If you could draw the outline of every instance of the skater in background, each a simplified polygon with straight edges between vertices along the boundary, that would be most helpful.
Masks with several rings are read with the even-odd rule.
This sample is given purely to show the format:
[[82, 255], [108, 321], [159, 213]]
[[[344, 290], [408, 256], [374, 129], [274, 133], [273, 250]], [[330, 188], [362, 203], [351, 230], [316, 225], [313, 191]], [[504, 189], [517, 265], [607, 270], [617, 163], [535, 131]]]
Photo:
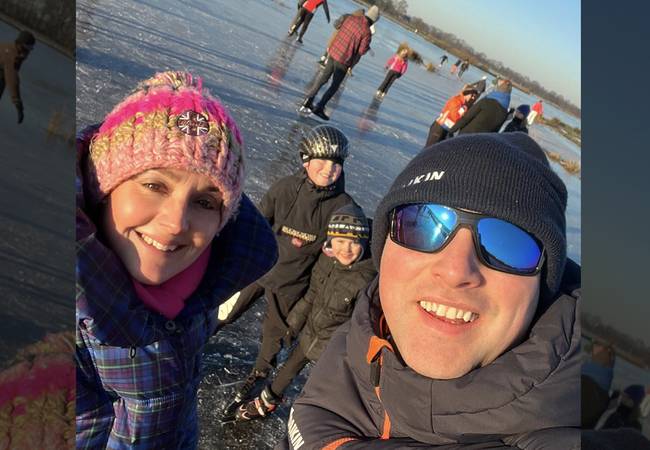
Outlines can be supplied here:
[[508, 115], [512, 86], [511, 80], [506, 79], [499, 79], [495, 90], [485, 96], [475, 103], [456, 123], [448, 132], [448, 136], [452, 136], [457, 131], [461, 134], [476, 133], [497, 132], [500, 130]]
[[408, 68], [408, 57], [410, 50], [407, 44], [403, 43], [399, 47], [396, 53], [389, 58], [385, 65], [385, 69], [387, 70], [385, 78], [379, 87], [376, 93], [376, 98], [383, 99], [395, 80], [405, 74]]
[[440, 69], [448, 59], [447, 55], [443, 55], [440, 59], [438, 66]]
[[504, 128], [503, 132], [515, 132], [519, 131], [528, 134], [528, 129], [526, 125], [527, 124], [526, 119], [530, 111], [530, 105], [523, 104], [518, 106], [514, 112], [514, 115], [511, 121]]
[[[327, 64], [329, 56], [329, 48], [337, 35], [341, 25], [346, 18], [350, 16], [365, 16], [365, 11], [362, 7], [349, 14], [345, 14], [339, 17], [334, 23], [334, 30], [330, 36], [328, 40], [326, 48], [324, 52], [319, 59], [319, 64], [324, 68]], [[375, 34], [375, 28], [372, 24], [370, 28], [371, 36]], [[352, 68], [348, 68], [348, 75], [352, 75], [351, 69]]]
[[464, 73], [469, 67], [469, 65], [470, 65], [468, 60], [464, 60], [460, 66], [458, 73], [458, 78], [460, 79]]
[[28, 31], [20, 31], [14, 42], [8, 43], [0, 43], [0, 63], [3, 67], [0, 71], [0, 99], [4, 91], [5, 86], [8, 86], [12, 102], [17, 110], [17, 123], [20, 124], [24, 121], [24, 108], [21, 97], [19, 88], [20, 82], [18, 73], [23, 63], [33, 49], [35, 44], [35, 39], [32, 33]]
[[[373, 4], [364, 16], [349, 16], [344, 19], [328, 50], [329, 57], [326, 65], [321, 74], [307, 92], [299, 111], [304, 114], [313, 114], [324, 120], [329, 120], [329, 116], [325, 112], [325, 106], [336, 92], [343, 81], [349, 69], [351, 69], [370, 48], [371, 34], [370, 26], [379, 21], [379, 8]], [[315, 97], [321, 88], [332, 78], [330, 86], [316, 105], [313, 104]]]
[[277, 260], [277, 247], [269, 224], [244, 193], [244, 150], [240, 130], [223, 105], [202, 88], [202, 80], [185, 72], [163, 72], [139, 84], [137, 90], [112, 109], [101, 125], [89, 127], [78, 136], [77, 176], [76, 343], [76, 448], [196, 449], [198, 442], [197, 393], [202, 376], [203, 348], [217, 327], [217, 308], [223, 301], [267, 272]]
[[532, 126], [536, 119], [543, 116], [543, 102], [540, 98], [540, 100], [532, 105], [531, 110], [527, 118], [528, 124], [528, 126]]
[[329, 220], [326, 241], [311, 274], [309, 288], [305, 295], [291, 310], [287, 318], [288, 329], [286, 337], [289, 341], [297, 337], [299, 341], [275, 376], [258, 396], [241, 406], [236, 413], [236, 420], [250, 420], [264, 417], [275, 410], [282, 401], [282, 393], [309, 361], [317, 361], [335, 330], [351, 316], [358, 292], [363, 288], [375, 277], [376, 273], [368, 248], [370, 231], [368, 222], [361, 208], [353, 204], [348, 204], [336, 211]]
[[476, 90], [479, 96], [485, 92], [486, 90], [486, 84], [487, 76], [483, 76], [481, 79], [476, 82], [472, 83], [466, 84], [463, 86], [463, 90], [469, 89], [473, 89]]
[[279, 249], [278, 261], [269, 273], [238, 292], [220, 307], [218, 317], [222, 324], [231, 323], [243, 314], [256, 299], [264, 295], [268, 301], [262, 327], [261, 345], [255, 363], [247, 377], [224, 412], [224, 421], [228, 419], [261, 381], [265, 380], [276, 364], [276, 357], [282, 346], [287, 330], [287, 315], [306, 293], [312, 269], [327, 238], [327, 224], [332, 213], [353, 200], [345, 191], [343, 164], [349, 153], [349, 144], [345, 135], [335, 127], [320, 125], [311, 129], [298, 145], [302, 166], [297, 173], [284, 177], [272, 185], [262, 199], [259, 209], [273, 229]]
[[299, 31], [296, 41], [300, 43], [304, 43], [302, 39], [312, 19], [317, 8], [322, 5], [328, 22], [330, 22], [330, 15], [327, 0], [298, 0], [298, 11], [289, 28], [288, 35], [292, 37], [301, 26], [300, 33]]
[[455, 75], [458, 69], [461, 64], [461, 59], [459, 59], [451, 66], [450, 70], [450, 74]]
[[455, 124], [467, 111], [473, 104], [479, 96], [479, 92], [473, 88], [466, 88], [460, 93], [452, 97], [447, 101], [438, 117], [433, 123], [430, 128], [425, 147], [432, 145], [446, 138], [449, 131]]

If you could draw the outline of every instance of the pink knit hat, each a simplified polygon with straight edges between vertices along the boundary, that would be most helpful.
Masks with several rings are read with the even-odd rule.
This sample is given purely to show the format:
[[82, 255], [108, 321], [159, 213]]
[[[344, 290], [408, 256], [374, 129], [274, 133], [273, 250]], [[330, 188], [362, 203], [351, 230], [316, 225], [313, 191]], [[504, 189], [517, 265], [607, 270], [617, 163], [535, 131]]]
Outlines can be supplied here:
[[90, 145], [89, 167], [91, 202], [97, 204], [121, 183], [138, 174], [150, 169], [179, 169], [208, 176], [220, 191], [223, 198], [223, 210], [222, 225], [226, 223], [238, 206], [242, 193], [244, 177], [243, 142], [237, 126], [221, 103], [202, 88], [202, 79], [185, 72], [170, 72], [158, 73], [139, 84], [137, 90], [116, 106], [106, 117]]

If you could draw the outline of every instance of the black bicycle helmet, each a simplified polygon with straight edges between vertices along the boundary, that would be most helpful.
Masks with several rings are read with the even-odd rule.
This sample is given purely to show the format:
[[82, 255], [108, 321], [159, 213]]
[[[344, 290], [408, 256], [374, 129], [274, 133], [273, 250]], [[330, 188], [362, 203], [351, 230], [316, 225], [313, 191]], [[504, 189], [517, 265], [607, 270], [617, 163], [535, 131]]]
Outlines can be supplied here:
[[320, 125], [311, 129], [304, 137], [299, 145], [299, 151], [302, 162], [307, 162], [312, 159], [327, 159], [342, 164], [349, 154], [349, 144], [348, 140], [342, 131], [332, 126], [326, 125]]

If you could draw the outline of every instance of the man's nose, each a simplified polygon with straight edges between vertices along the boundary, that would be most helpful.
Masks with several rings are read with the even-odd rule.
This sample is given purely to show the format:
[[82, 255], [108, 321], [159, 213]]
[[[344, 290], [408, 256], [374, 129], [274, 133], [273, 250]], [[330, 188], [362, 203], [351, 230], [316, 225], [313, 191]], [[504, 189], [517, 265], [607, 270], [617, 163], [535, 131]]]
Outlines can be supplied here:
[[431, 272], [433, 277], [440, 280], [452, 288], [466, 288], [477, 287], [482, 283], [483, 277], [480, 271], [480, 261], [476, 253], [473, 238], [472, 231], [466, 228], [461, 228], [443, 250], [438, 253], [432, 255]]

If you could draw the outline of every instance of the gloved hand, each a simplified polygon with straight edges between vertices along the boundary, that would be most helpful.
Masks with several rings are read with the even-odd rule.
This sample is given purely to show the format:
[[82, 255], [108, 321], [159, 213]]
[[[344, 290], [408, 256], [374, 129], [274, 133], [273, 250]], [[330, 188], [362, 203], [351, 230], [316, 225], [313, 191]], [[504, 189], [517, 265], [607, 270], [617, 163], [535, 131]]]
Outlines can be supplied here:
[[17, 119], [17, 123], [20, 124], [22, 123], [24, 119], [24, 115], [22, 103], [20, 103], [16, 105], [17, 114], [18, 118]]

